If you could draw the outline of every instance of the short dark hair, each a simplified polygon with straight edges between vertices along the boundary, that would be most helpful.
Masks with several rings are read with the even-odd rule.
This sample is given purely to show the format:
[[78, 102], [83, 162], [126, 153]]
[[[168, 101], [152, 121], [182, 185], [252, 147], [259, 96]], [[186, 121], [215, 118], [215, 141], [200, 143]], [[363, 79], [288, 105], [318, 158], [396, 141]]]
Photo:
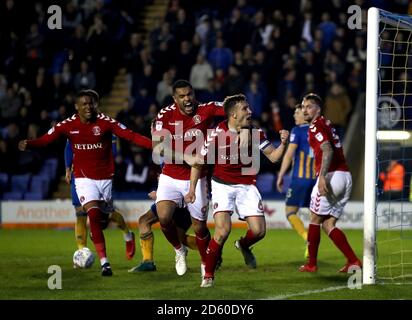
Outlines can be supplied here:
[[172, 87], [173, 93], [174, 94], [178, 88], [184, 88], [188, 87], [192, 89], [194, 89], [193, 88], [189, 81], [180, 79], [180, 80], [175, 81]]
[[230, 112], [234, 109], [235, 105], [239, 102], [245, 101], [247, 100], [245, 95], [241, 94], [235, 94], [237, 95], [228, 96], [224, 99], [223, 104], [224, 110], [226, 115], [229, 116]]
[[322, 110], [323, 108], [323, 102], [320, 96], [314, 93], [309, 93], [304, 96], [303, 100], [311, 100], [315, 102]]
[[95, 90], [91, 89], [85, 89], [87, 90], [83, 90], [89, 93], [94, 103], [96, 103], [98, 106], [100, 103], [100, 97], [98, 93]]
[[77, 93], [76, 98], [76, 102], [79, 101], [80, 98], [85, 97], [89, 97], [93, 100], [92, 101], [94, 100], [94, 95], [87, 89], [83, 90], [82, 90]]

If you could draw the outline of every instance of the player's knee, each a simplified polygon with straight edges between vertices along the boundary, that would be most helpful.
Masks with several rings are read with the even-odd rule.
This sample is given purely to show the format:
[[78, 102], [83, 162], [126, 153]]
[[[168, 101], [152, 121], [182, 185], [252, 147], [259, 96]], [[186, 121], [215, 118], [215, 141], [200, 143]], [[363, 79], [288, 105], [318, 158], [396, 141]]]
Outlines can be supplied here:
[[[228, 225], [223, 226], [217, 226], [215, 230], [215, 234], [214, 237], [223, 242], [227, 239], [231, 231], [231, 227], [230, 225]], [[220, 243], [222, 242], [217, 241]]]
[[207, 227], [206, 221], [196, 220], [198, 219], [192, 219], [192, 226], [196, 234], [206, 235], [209, 231]]
[[335, 226], [331, 221], [324, 221], [322, 224], [322, 228], [326, 234], [329, 234]]
[[83, 210], [82, 209], [80, 210], [76, 210], [76, 216], [77, 218], [82, 217], [87, 217], [87, 213]]
[[259, 240], [264, 238], [266, 233], [266, 228], [263, 226], [257, 225], [250, 228], [250, 229], [252, 233], [255, 238], [255, 239], [259, 239]]
[[150, 231], [143, 233], [140, 234], [140, 239], [145, 240], [150, 238], [154, 235], [153, 234], [151, 230]]
[[265, 237], [266, 231], [265, 229], [259, 229], [255, 232], [257, 233], [254, 233], [255, 237], [260, 240], [261, 239], [263, 239]]

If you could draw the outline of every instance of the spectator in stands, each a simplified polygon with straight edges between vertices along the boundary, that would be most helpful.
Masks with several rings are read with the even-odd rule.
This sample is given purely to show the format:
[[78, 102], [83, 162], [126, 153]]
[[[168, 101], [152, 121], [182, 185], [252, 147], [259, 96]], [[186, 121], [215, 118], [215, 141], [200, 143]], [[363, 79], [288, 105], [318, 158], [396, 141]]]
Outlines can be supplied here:
[[[196, 63], [191, 67], [190, 78], [190, 82], [195, 90], [199, 91], [202, 90], [207, 90], [208, 86], [208, 81], [209, 79], [213, 79], [214, 74], [211, 66], [205, 59], [204, 55], [202, 54], [198, 54], [197, 56]], [[171, 93], [170, 91], [169, 96]]]
[[[239, 71], [237, 67], [233, 65], [232, 64], [229, 68], [227, 77], [224, 80], [223, 85], [223, 89], [224, 93], [226, 96], [233, 95], [244, 90], [245, 85], [245, 81], [244, 77]], [[248, 99], [251, 103], [252, 107], [254, 103], [250, 101], [253, 101]]]
[[229, 67], [233, 62], [233, 54], [231, 49], [227, 47], [225, 47], [225, 43], [224, 39], [221, 37], [216, 39], [216, 45], [210, 52], [208, 56], [208, 60], [211, 65], [215, 71], [218, 69], [222, 69], [226, 73]]
[[96, 86], [96, 80], [95, 76], [93, 72], [89, 71], [89, 66], [87, 62], [86, 61], [82, 61], [80, 67], [80, 72], [77, 73], [74, 79], [74, 86], [77, 92], [78, 91], [89, 88], [93, 90]]
[[324, 106], [324, 116], [331, 121], [337, 133], [343, 142], [345, 129], [348, 123], [348, 117], [352, 109], [352, 105], [348, 95], [345, 89], [342, 85], [338, 83], [334, 83], [331, 87], [325, 99]]
[[390, 160], [389, 164], [384, 172], [379, 173], [379, 177], [383, 184], [383, 192], [380, 198], [383, 200], [401, 200], [403, 195], [404, 186], [405, 170], [404, 166], [396, 160]]
[[16, 120], [17, 116], [18, 116], [19, 110], [22, 105], [22, 103], [21, 99], [16, 91], [16, 86], [12, 86], [7, 89], [7, 94], [0, 101], [0, 111], [1, 119], [0, 124], [3, 125], [15, 120]]

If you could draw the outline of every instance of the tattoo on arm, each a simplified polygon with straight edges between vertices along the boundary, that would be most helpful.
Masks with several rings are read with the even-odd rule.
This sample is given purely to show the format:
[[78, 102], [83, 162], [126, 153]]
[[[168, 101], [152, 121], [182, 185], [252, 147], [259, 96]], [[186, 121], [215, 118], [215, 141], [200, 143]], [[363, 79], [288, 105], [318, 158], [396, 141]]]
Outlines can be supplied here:
[[320, 173], [321, 176], [325, 176], [328, 172], [332, 159], [333, 155], [333, 151], [334, 152], [329, 141], [326, 141], [322, 143], [320, 147], [322, 151], [322, 162], [321, 166]]

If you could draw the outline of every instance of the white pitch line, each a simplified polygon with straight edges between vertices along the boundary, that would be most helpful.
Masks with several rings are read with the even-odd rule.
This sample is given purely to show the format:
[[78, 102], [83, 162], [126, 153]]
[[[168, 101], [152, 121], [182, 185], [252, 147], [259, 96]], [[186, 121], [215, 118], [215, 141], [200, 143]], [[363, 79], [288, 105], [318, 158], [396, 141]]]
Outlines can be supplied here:
[[288, 299], [293, 297], [302, 296], [313, 294], [316, 294], [326, 292], [337, 291], [349, 288], [346, 286], [337, 286], [333, 287], [330, 287], [322, 289], [316, 290], [309, 290], [298, 293], [289, 294], [285, 294], [272, 297], [269, 297], [262, 300], [283, 300]]

